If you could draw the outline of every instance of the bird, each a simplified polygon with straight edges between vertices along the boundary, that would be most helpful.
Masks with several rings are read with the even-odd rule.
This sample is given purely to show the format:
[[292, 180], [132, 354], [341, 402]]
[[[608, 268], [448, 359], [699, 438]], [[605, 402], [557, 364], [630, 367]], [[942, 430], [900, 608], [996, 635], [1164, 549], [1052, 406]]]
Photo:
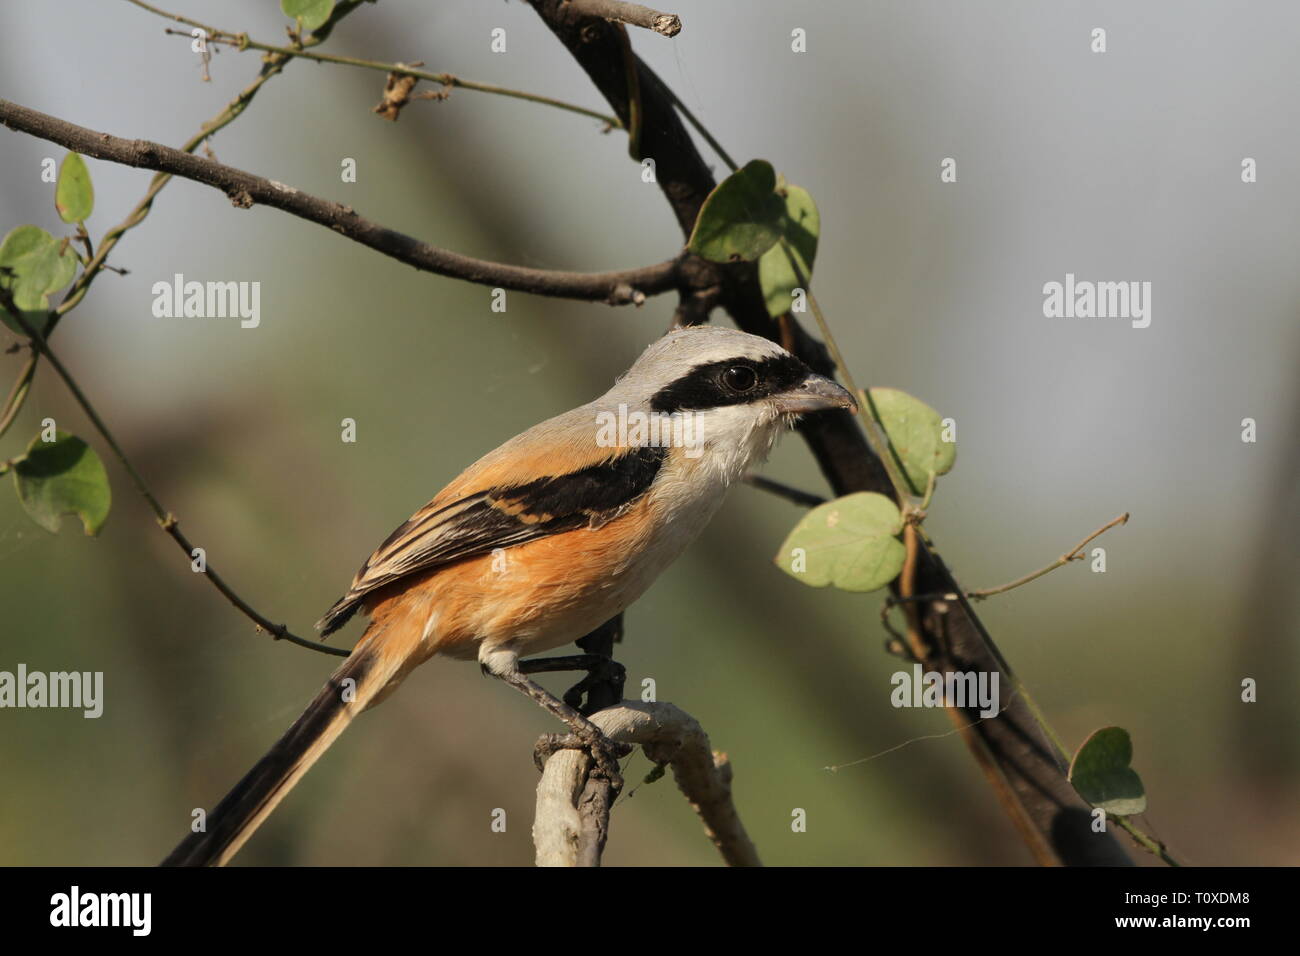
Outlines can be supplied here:
[[162, 865], [225, 865], [359, 712], [384, 701], [414, 668], [435, 656], [479, 662], [483, 671], [526, 693], [571, 729], [556, 745], [586, 747], [606, 773], [616, 777], [619, 749], [578, 711], [528, 678], [556, 658], [520, 660], [577, 641], [625, 611], [687, 547], [719, 508], [729, 487], [767, 457], [779, 435], [803, 415], [857, 406], [851, 393], [769, 339], [713, 325], [675, 328], [651, 344], [609, 390], [593, 401], [535, 425], [483, 456], [392, 532], [361, 566], [348, 589], [316, 624], [327, 637], [361, 610], [370, 621], [351, 652], [292, 726], [213, 809], [200, 832], [190, 832]]

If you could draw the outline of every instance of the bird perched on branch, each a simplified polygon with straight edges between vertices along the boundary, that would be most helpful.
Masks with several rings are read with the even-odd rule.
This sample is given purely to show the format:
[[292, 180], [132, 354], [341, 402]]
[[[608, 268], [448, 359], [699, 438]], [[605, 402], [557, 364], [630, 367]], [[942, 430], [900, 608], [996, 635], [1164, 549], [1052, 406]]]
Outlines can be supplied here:
[[851, 394], [769, 340], [734, 330], [702, 327], [675, 330], [650, 346], [608, 392], [592, 402], [529, 428], [473, 464], [391, 534], [361, 567], [350, 587], [316, 626], [327, 636], [363, 609], [370, 622], [350, 655], [288, 731], [208, 815], [205, 832], [192, 833], [166, 858], [164, 865], [220, 865], [226, 863], [358, 713], [386, 698], [412, 669], [435, 655], [478, 661], [483, 670], [527, 694], [568, 725], [572, 733], [558, 744], [590, 749], [600, 771], [616, 778], [620, 749], [576, 710], [525, 676], [554, 666], [519, 658], [573, 643], [624, 611], [678, 557], [718, 509], [729, 486], [767, 455], [780, 432], [802, 414], [855, 406]]

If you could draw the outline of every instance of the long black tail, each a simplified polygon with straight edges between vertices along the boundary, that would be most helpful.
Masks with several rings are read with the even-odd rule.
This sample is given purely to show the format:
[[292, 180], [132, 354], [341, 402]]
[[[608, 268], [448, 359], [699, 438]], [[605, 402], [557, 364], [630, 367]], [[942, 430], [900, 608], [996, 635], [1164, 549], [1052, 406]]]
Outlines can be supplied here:
[[165, 866], [220, 866], [228, 862], [263, 821], [355, 717], [387, 686], [401, 663], [378, 651], [370, 642], [362, 640], [355, 652], [339, 667], [303, 713], [262, 759], [241, 779], [206, 818], [206, 831], [190, 833], [161, 863]]

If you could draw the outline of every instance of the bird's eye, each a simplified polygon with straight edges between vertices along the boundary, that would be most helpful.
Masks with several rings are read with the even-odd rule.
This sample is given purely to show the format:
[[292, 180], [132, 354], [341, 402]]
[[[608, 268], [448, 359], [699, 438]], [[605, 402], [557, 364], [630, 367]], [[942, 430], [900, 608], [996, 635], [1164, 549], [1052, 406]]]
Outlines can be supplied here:
[[729, 389], [736, 392], [747, 392], [756, 386], [758, 379], [757, 373], [752, 367], [744, 365], [729, 366], [723, 373], [722, 378], [723, 384]]

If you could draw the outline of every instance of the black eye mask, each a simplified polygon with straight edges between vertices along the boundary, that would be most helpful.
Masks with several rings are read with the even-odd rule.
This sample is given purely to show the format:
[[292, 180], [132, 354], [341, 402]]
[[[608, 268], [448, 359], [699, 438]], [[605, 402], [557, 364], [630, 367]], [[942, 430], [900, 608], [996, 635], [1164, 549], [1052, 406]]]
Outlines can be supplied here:
[[[675, 381], [659, 390], [651, 399], [651, 407], [654, 412], [669, 413], [751, 403], [795, 387], [811, 373], [808, 367], [796, 357], [787, 354], [760, 359], [738, 358], [698, 365]], [[727, 386], [726, 370], [738, 366], [748, 367], [755, 372], [757, 380], [754, 386], [743, 391]]]

